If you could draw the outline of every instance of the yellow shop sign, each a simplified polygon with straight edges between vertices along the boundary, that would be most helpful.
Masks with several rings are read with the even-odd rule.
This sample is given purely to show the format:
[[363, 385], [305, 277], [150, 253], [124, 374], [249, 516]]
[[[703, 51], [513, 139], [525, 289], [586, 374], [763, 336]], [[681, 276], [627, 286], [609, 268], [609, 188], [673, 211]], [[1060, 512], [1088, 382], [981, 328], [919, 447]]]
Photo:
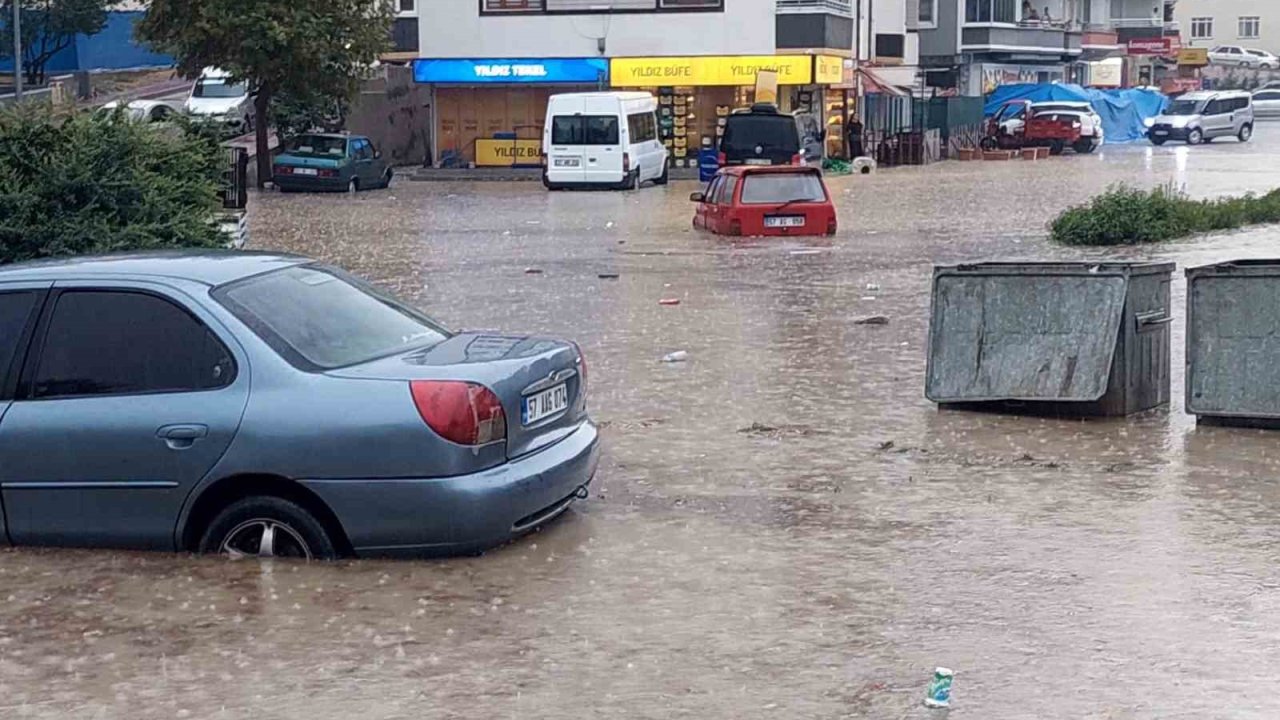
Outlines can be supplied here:
[[610, 77], [612, 87], [701, 86], [755, 86], [758, 70], [770, 70], [777, 73], [777, 80], [780, 85], [804, 85], [813, 82], [813, 57], [806, 55], [780, 55], [776, 56], [734, 56], [718, 57], [708, 56], [640, 58], [613, 58], [610, 63]]
[[844, 58], [838, 56], [816, 55], [814, 59], [814, 84], [829, 85], [841, 84], [844, 79]]
[[541, 141], [536, 139], [476, 139], [475, 144], [475, 166], [510, 167], [520, 165], [540, 165]]

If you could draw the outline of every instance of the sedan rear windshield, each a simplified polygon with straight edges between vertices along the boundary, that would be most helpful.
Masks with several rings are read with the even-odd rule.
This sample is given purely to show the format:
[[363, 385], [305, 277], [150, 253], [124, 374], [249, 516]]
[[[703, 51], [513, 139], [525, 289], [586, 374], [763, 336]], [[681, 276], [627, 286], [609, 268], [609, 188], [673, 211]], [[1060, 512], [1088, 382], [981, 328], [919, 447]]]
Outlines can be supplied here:
[[554, 116], [552, 123], [552, 144], [557, 145], [619, 145], [619, 122], [617, 116], [597, 115], [574, 115], [572, 116]]
[[448, 337], [447, 331], [425, 316], [340, 271], [316, 264], [288, 268], [234, 282], [216, 289], [212, 296], [291, 364], [306, 370], [326, 370], [348, 366], [433, 345]]
[[800, 151], [799, 134], [795, 119], [787, 115], [740, 115], [731, 115], [727, 120], [722, 143], [722, 150], [727, 153], [749, 153], [754, 154], [756, 146], [761, 146], [764, 151], [776, 150], [794, 153]]
[[285, 150], [291, 154], [298, 155], [329, 157], [345, 157], [347, 153], [347, 139], [340, 137], [335, 137], [311, 135], [303, 135], [289, 141]]
[[746, 204], [766, 204], [792, 202], [822, 202], [826, 200], [826, 194], [819, 176], [811, 171], [803, 173], [760, 173], [747, 175], [741, 195], [741, 203]]

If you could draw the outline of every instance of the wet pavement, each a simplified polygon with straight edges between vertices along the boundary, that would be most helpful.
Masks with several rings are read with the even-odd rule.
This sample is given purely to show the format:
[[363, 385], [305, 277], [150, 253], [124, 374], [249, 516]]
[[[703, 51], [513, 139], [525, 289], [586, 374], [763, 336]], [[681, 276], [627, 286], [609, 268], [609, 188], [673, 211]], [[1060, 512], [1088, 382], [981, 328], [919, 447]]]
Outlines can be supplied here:
[[[1266, 190], [1280, 183], [1280, 128], [1261, 126], [1251, 145], [1110, 148], [1098, 155], [1033, 162], [955, 163], [832, 180], [842, 227], [836, 239], [730, 242], [690, 231], [689, 182], [632, 193], [547, 193], [534, 183], [407, 183], [359, 196], [264, 195], [252, 199], [252, 246], [307, 253], [371, 277], [454, 327], [527, 330], [575, 338], [590, 360], [592, 409], [608, 443], [592, 497], [544, 531], [478, 558], [415, 562], [265, 563], [157, 554], [23, 550], [0, 551], [0, 718], [907, 718], [942, 717], [920, 705], [934, 665], [954, 668], [956, 718], [1273, 718], [1280, 710], [1271, 675], [1280, 663], [1280, 487], [1275, 483], [1280, 433], [1199, 427], [1182, 412], [1182, 266], [1279, 253], [1280, 229], [1270, 228], [1114, 252], [1057, 248], [1046, 242], [1045, 223], [1059, 210], [1117, 182], [1184, 185], [1195, 196]], [[994, 259], [1105, 258], [1176, 260], [1173, 406], [1128, 420], [1086, 422], [939, 411], [922, 397], [931, 264]], [[869, 314], [888, 316], [888, 326], [855, 324]], [[676, 349], [688, 352], [687, 363], [659, 362]]]

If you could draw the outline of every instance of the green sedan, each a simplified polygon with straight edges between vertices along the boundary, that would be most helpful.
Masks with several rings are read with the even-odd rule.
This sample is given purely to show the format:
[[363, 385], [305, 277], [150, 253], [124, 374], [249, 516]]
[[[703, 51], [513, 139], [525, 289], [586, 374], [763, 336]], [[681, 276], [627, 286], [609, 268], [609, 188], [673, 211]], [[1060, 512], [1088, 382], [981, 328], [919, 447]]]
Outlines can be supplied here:
[[304, 191], [354, 191], [389, 187], [393, 177], [393, 172], [369, 138], [363, 136], [340, 134], [304, 134], [291, 139], [273, 161], [273, 183], [283, 192]]

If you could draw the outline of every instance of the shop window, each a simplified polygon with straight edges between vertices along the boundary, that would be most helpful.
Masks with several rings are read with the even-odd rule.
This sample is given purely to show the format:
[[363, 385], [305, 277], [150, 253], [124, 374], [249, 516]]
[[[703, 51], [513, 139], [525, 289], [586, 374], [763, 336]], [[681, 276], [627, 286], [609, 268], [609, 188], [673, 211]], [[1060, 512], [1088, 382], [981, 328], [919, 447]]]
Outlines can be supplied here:
[[965, 23], [1006, 23], [1013, 24], [1019, 21], [1017, 0], [966, 0], [965, 9]]
[[1257, 39], [1260, 35], [1260, 16], [1240, 16], [1238, 23], [1238, 37], [1241, 39]]
[[1191, 19], [1191, 39], [1207, 39], [1213, 37], [1213, 29], [1214, 21], [1212, 17], [1196, 17]]
[[540, 12], [544, 10], [544, 0], [483, 0], [482, 8], [486, 12]]

